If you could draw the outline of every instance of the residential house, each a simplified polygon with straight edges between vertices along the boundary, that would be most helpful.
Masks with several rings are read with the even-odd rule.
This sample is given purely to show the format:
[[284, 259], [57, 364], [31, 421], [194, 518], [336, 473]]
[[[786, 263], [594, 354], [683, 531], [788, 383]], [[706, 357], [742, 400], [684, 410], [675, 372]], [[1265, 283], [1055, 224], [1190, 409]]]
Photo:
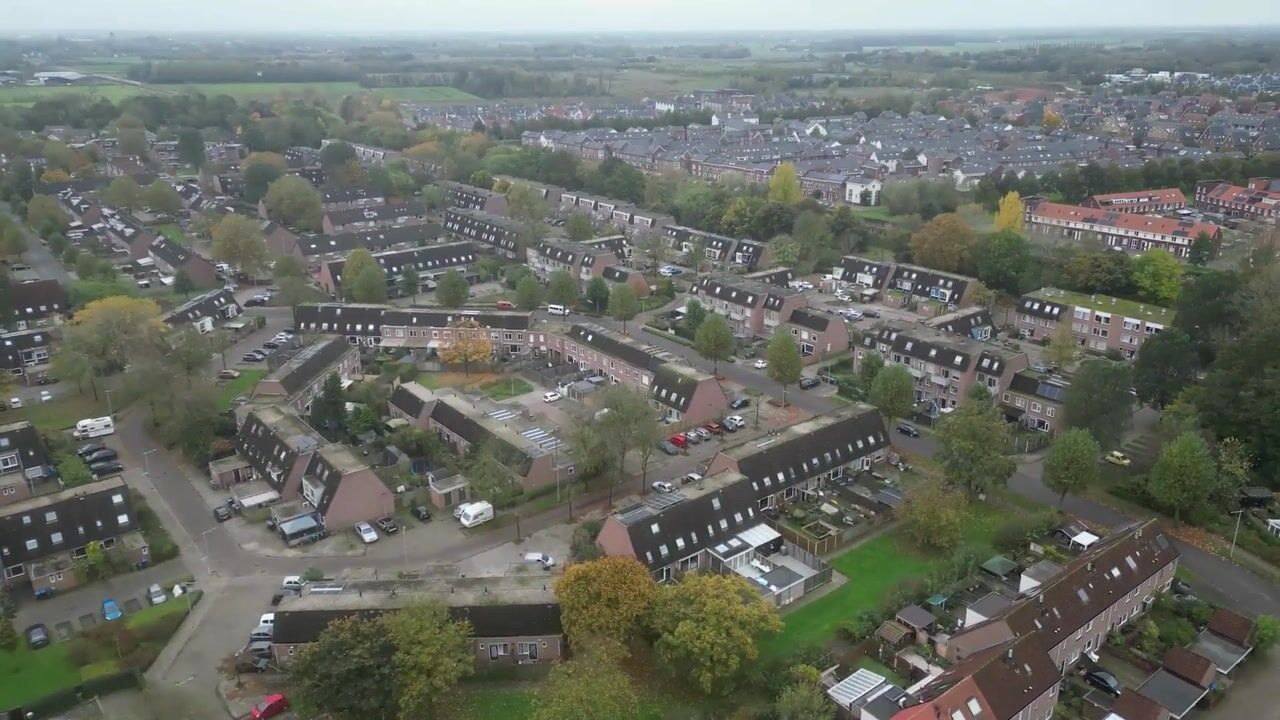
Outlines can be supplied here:
[[53, 345], [56, 338], [50, 329], [30, 329], [0, 334], [0, 365], [15, 375], [25, 375], [33, 369], [50, 362]]
[[404, 203], [357, 207], [339, 210], [326, 210], [322, 219], [322, 232], [327, 235], [388, 227], [426, 223], [426, 210], [419, 202], [411, 201]]
[[149, 559], [149, 548], [143, 539], [128, 488], [120, 477], [116, 476], [83, 485], [33, 497], [0, 506], [0, 563], [4, 568], [4, 584], [9, 589], [30, 588], [38, 597], [75, 588], [81, 581], [75, 569], [75, 561], [86, 556], [88, 544], [99, 543], [104, 550], [129, 566]]
[[1255, 621], [1231, 610], [1219, 607], [1211, 616], [1208, 624], [1199, 634], [1194, 642], [1189, 646], [1189, 650], [1212, 661], [1218, 672], [1227, 676], [1252, 652], [1254, 641]]
[[267, 247], [269, 256], [273, 257], [287, 255], [299, 256], [298, 246], [299, 242], [299, 236], [281, 224], [270, 220], [264, 220], [261, 224], [262, 236]]
[[831, 314], [804, 307], [800, 307], [793, 310], [786, 318], [784, 325], [790, 332], [800, 350], [802, 361], [807, 365], [849, 350], [850, 337], [847, 326], [843, 320]]
[[185, 273], [196, 289], [208, 289], [217, 286], [219, 282], [215, 265], [210, 261], [192, 250], [161, 235], [156, 235], [147, 246], [147, 254], [162, 272], [169, 275], [175, 275], [179, 272]]
[[446, 201], [450, 207], [475, 210], [498, 215], [508, 215], [508, 206], [506, 196], [502, 194], [489, 189], [457, 182], [448, 181], [443, 183], [446, 194]]
[[1168, 589], [1173, 579], [1180, 552], [1151, 519], [1125, 527], [1098, 541], [1068, 564], [1060, 574], [1041, 586], [1039, 593], [1019, 600], [995, 618], [957, 631], [946, 641], [945, 656], [955, 663], [1018, 638], [1035, 636], [1058, 667], [1064, 671], [1075, 663], [1081, 655], [1099, 649], [1109, 632], [1134, 619], [1151, 607], [1158, 593]]
[[1102, 210], [1051, 202], [1039, 197], [1024, 198], [1024, 218], [1027, 229], [1048, 236], [1078, 242], [1095, 236], [1108, 248], [1138, 254], [1153, 249], [1165, 250], [1180, 260], [1186, 261], [1190, 256], [1193, 244], [1202, 233], [1215, 242], [1222, 239], [1221, 229], [1212, 223]]
[[966, 276], [938, 271], [914, 265], [901, 264], [895, 267], [885, 296], [902, 305], [911, 306], [923, 302], [925, 310], [932, 310], [935, 315], [947, 313], [972, 302], [972, 293], [978, 284], [975, 279]]
[[274, 610], [272, 649], [276, 663], [285, 666], [300, 648], [317, 640], [331, 621], [356, 615], [369, 617], [428, 603], [445, 604], [450, 619], [470, 623], [469, 648], [478, 669], [558, 661], [566, 651], [560, 608], [550, 581], [539, 574], [477, 577], [431, 577], [406, 580], [346, 579], [307, 584], [298, 595], [286, 597]]
[[626, 285], [640, 298], [647, 297], [651, 292], [648, 280], [641, 271], [621, 265], [611, 265], [604, 268], [601, 275], [610, 288], [620, 285]]
[[556, 271], [566, 271], [582, 288], [592, 277], [602, 277], [606, 267], [615, 266], [621, 261], [612, 248], [605, 244], [591, 244], [562, 240], [545, 240], [530, 248], [527, 255], [527, 265], [537, 278], [545, 283]]
[[798, 308], [807, 307], [807, 300], [802, 292], [788, 288], [781, 288], [729, 274], [704, 275], [692, 288], [692, 292], [708, 311], [723, 316], [735, 334], [741, 337], [749, 338], [759, 335], [768, 336]]
[[1122, 213], [1139, 214], [1160, 214], [1178, 210], [1186, 207], [1186, 198], [1179, 188], [1164, 188], [1161, 189], [1091, 195], [1082, 202], [1083, 207]]
[[698, 243], [702, 244], [704, 260], [709, 261], [716, 267], [724, 267], [734, 263], [750, 270], [755, 270], [760, 259], [749, 254], [739, 257], [737, 251], [740, 240], [728, 236], [711, 233], [679, 225], [668, 225], [663, 229], [668, 243], [675, 251], [688, 255]]
[[313, 455], [299, 483], [299, 493], [304, 506], [311, 508], [323, 518], [326, 527], [338, 529], [352, 526], [355, 522], [368, 521], [395, 512], [396, 502], [391, 490], [375, 473], [366, 459], [347, 446], [340, 444], [321, 445]]
[[595, 325], [575, 324], [566, 331], [551, 334], [548, 339], [548, 354], [553, 361], [573, 365], [586, 375], [606, 377], [614, 384], [623, 384], [642, 389], [668, 421], [688, 426], [699, 425], [722, 418], [728, 409], [728, 399], [716, 378], [679, 363], [673, 357], [657, 348], [643, 345], [629, 338]]
[[1062, 378], [1041, 373], [1028, 369], [1022, 369], [1012, 375], [1007, 385], [997, 396], [1002, 410], [1010, 421], [1017, 422], [1027, 429], [1057, 435], [1062, 426], [1065, 401], [1071, 384]]
[[954, 407], [968, 397], [972, 386], [976, 384], [985, 387], [993, 397], [1000, 397], [1016, 373], [1029, 365], [1025, 353], [1008, 351], [1000, 347], [945, 333], [930, 328], [900, 323], [887, 323], [864, 335], [861, 346], [854, 349], [854, 368], [858, 369], [869, 354], [876, 353], [888, 364], [899, 364], [905, 367], [914, 379], [914, 401], [932, 415]]
[[52, 490], [60, 490], [62, 486], [56, 475], [49, 452], [38, 432], [27, 420], [0, 425], [0, 506], [12, 504]]
[[1132, 690], [1125, 688], [1110, 708], [1103, 720], [1170, 720], [1170, 714], [1167, 709]]
[[1213, 687], [1218, 674], [1212, 661], [1180, 647], [1173, 647], [1167, 651], [1160, 666], [1134, 691], [1139, 695], [1166, 709], [1173, 720], [1179, 720], [1188, 715]]
[[68, 311], [68, 302], [65, 288], [56, 279], [33, 279], [9, 283], [9, 303], [12, 309], [13, 327], [19, 330], [61, 323], [62, 315]]
[[[864, 298], [874, 298], [887, 288], [895, 268], [895, 264], [871, 261], [858, 256], [849, 255], [842, 257], [831, 273], [838, 282], [849, 285], [860, 290]], [[834, 289], [844, 289], [845, 285], [837, 285]]]
[[395, 393], [389, 401], [389, 413], [394, 418], [403, 418], [422, 428], [436, 433], [455, 454], [461, 456], [474, 446], [481, 446], [511, 472], [513, 480], [525, 493], [572, 480], [576, 470], [567, 438], [561, 438], [562, 427], [534, 417], [522, 406], [495, 403], [480, 397], [463, 396], [450, 389], [429, 390], [416, 383], [403, 383], [407, 393]]
[[1071, 336], [1078, 345], [1096, 353], [1115, 351], [1127, 359], [1133, 359], [1145, 340], [1171, 326], [1174, 320], [1174, 311], [1155, 305], [1101, 295], [1091, 295], [1050, 288], [1043, 288], [1020, 298], [1015, 316], [1015, 324], [1021, 337], [1032, 339], [1051, 339], [1057, 335], [1060, 324], [1069, 320]]
[[439, 237], [441, 228], [438, 224], [428, 223], [399, 227], [391, 227], [329, 235], [304, 235], [297, 238], [295, 254], [316, 270], [323, 261], [345, 258], [355, 249], [365, 249], [373, 253], [394, 249], [420, 246], [434, 243]]
[[1252, 178], [1246, 187], [1236, 186], [1221, 180], [1203, 181], [1197, 184], [1194, 195], [1196, 205], [1200, 210], [1217, 213], [1229, 218], [1238, 218], [1254, 221], [1275, 224], [1280, 217], [1280, 182], [1267, 178]]
[[405, 308], [381, 305], [324, 303], [299, 305], [294, 310], [294, 323], [300, 332], [336, 333], [344, 336], [350, 344], [373, 346], [405, 347], [414, 351], [415, 355], [432, 357], [441, 346], [450, 340], [457, 325], [464, 321], [474, 321], [482, 331], [488, 332], [496, 354], [500, 356], [519, 356], [546, 349], [547, 333], [536, 331], [531, 312], [504, 311], [470, 308], [450, 309], [428, 308]]
[[986, 720], [1049, 720], [1056, 706], [1060, 673], [1035, 635], [1010, 640], [967, 656], [910, 693], [908, 702], [918, 703], [900, 709], [890, 717], [894, 720]]
[[523, 230], [518, 223], [502, 216], [469, 209], [450, 208], [445, 210], [443, 227], [446, 233], [457, 238], [471, 241], [478, 246], [505, 258], [515, 260], [524, 260], [525, 254], [521, 242]]
[[877, 179], [860, 176], [848, 176], [844, 184], [844, 201], [849, 205], [876, 206], [880, 204], [880, 196], [883, 189], [883, 183]]
[[371, 186], [355, 186], [357, 187], [331, 188], [322, 191], [322, 210], [339, 210], [382, 205], [386, 204], [387, 200], [384, 194]]
[[192, 298], [163, 316], [164, 322], [174, 329], [180, 329], [189, 324], [203, 335], [213, 331], [219, 322], [232, 320], [241, 314], [242, 309], [232, 292], [224, 287], [207, 292]]
[[936, 316], [925, 321], [926, 325], [937, 330], [981, 341], [991, 340], [995, 332], [995, 323], [988, 308], [978, 306], [974, 306]]
[[336, 375], [343, 381], [352, 380], [360, 374], [360, 354], [358, 349], [347, 342], [343, 337], [331, 335], [318, 340], [302, 349], [286, 362], [273, 370], [259, 381], [253, 391], [253, 398], [267, 398], [286, 405], [301, 414], [309, 412], [313, 399], [320, 394], [324, 384], [329, 377]]
[[[450, 270], [456, 270], [469, 280], [474, 280], [476, 276], [472, 266], [479, 258], [474, 245], [469, 242], [457, 242], [399, 249], [373, 253], [373, 258], [385, 273], [390, 298], [402, 295], [403, 275], [407, 268], [413, 268], [418, 276], [419, 292], [423, 288], [434, 288], [436, 281]], [[342, 296], [342, 274], [347, 261], [343, 258], [322, 263], [317, 279], [321, 288], [335, 297]]]

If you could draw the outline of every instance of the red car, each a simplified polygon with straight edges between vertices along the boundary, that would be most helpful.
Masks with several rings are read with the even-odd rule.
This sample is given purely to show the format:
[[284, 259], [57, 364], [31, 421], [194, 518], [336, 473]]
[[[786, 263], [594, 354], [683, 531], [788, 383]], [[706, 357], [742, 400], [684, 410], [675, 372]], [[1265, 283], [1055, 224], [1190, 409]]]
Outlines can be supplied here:
[[261, 701], [252, 708], [251, 716], [253, 720], [266, 720], [282, 714], [290, 707], [287, 699], [282, 693], [274, 693], [264, 697]]
[[673, 445], [680, 448], [686, 448], [688, 445], [688, 441], [686, 437], [683, 433], [677, 433], [668, 438], [668, 442]]

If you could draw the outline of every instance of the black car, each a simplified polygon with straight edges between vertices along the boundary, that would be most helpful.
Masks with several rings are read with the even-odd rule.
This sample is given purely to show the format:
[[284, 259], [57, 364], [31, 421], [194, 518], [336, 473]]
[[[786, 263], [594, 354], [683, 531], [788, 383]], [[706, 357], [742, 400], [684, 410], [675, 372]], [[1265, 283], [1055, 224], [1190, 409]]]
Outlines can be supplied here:
[[1115, 676], [1108, 672], [1103, 670], [1094, 670], [1085, 674], [1085, 681], [1091, 685], [1113, 696], [1119, 696], [1123, 688]]
[[730, 408], [736, 410], [745, 408], [750, 406], [751, 402], [750, 398], [744, 397], [736, 397], [730, 404]]
[[243, 307], [264, 307], [267, 303], [267, 299], [256, 296], [248, 299], [243, 302]]
[[232, 517], [232, 513], [230, 509], [225, 505], [219, 505], [213, 508], [213, 516], [217, 522], [224, 522], [228, 520]]
[[862, 310], [864, 318], [870, 318], [877, 319], [881, 318], [881, 315], [878, 311], [867, 309]]
[[422, 505], [419, 505], [412, 508], [411, 513], [413, 516], [422, 522], [429, 522], [431, 519], [431, 515], [427, 507]]
[[85, 462], [91, 465], [97, 463], [118, 460], [118, 454], [114, 449], [108, 448], [102, 448], [82, 457]]
[[269, 349], [273, 350], [277, 350], [280, 348], [280, 344], [276, 342], [272, 341], [268, 341], [263, 343], [263, 347]]
[[51, 641], [46, 625], [40, 623], [36, 623], [26, 628], [25, 633], [26, 641], [30, 649], [38, 649], [49, 645]]
[[913, 426], [907, 423], [900, 423], [896, 428], [897, 432], [912, 438], [917, 438], [921, 437], [919, 430]]
[[385, 533], [385, 534], [390, 535], [397, 533], [399, 531], [399, 527], [394, 518], [385, 516], [375, 520], [375, 525]]
[[669, 442], [665, 441], [661, 441], [657, 443], [657, 447], [665, 453], [665, 454], [673, 456], [680, 454], [680, 448]]
[[89, 469], [95, 476], [99, 477], [124, 471], [124, 467], [119, 461], [105, 461], [89, 465]]
[[77, 454], [82, 458], [86, 457], [96, 452], [103, 450], [108, 448], [104, 444], [95, 442], [96, 443], [90, 443], [83, 445], [77, 450]]
[[804, 377], [799, 381], [798, 385], [800, 389], [805, 390], [816, 387], [822, 384], [821, 380], [815, 377]]

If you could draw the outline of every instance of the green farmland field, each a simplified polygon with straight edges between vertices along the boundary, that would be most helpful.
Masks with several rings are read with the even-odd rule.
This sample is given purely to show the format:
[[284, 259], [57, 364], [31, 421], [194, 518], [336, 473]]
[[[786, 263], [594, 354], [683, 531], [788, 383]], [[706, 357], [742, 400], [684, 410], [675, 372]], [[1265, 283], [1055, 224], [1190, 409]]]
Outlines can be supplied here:
[[65, 95], [85, 95], [91, 98], [105, 98], [115, 103], [140, 94], [159, 94], [174, 95], [189, 92], [199, 92], [209, 96], [225, 94], [241, 99], [256, 99], [271, 98], [282, 94], [294, 96], [316, 95], [332, 100], [337, 100], [346, 95], [368, 92], [400, 101], [413, 102], [461, 102], [480, 99], [475, 96], [452, 87], [442, 86], [407, 87], [373, 89], [365, 88], [354, 82], [290, 83], [268, 83], [205, 83], [137, 86], [131, 85], [105, 84], [64, 87], [32, 87], [24, 86], [0, 88], [0, 105], [30, 105], [40, 100]]

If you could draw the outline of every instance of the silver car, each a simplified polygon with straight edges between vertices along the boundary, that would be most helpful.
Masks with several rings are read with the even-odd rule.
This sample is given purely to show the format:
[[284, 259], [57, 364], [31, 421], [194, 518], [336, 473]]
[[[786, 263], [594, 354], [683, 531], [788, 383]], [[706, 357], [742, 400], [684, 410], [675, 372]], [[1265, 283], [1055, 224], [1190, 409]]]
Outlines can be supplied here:
[[165, 602], [168, 598], [167, 594], [163, 588], [158, 584], [151, 584], [147, 591], [147, 599], [151, 605], [157, 605]]

